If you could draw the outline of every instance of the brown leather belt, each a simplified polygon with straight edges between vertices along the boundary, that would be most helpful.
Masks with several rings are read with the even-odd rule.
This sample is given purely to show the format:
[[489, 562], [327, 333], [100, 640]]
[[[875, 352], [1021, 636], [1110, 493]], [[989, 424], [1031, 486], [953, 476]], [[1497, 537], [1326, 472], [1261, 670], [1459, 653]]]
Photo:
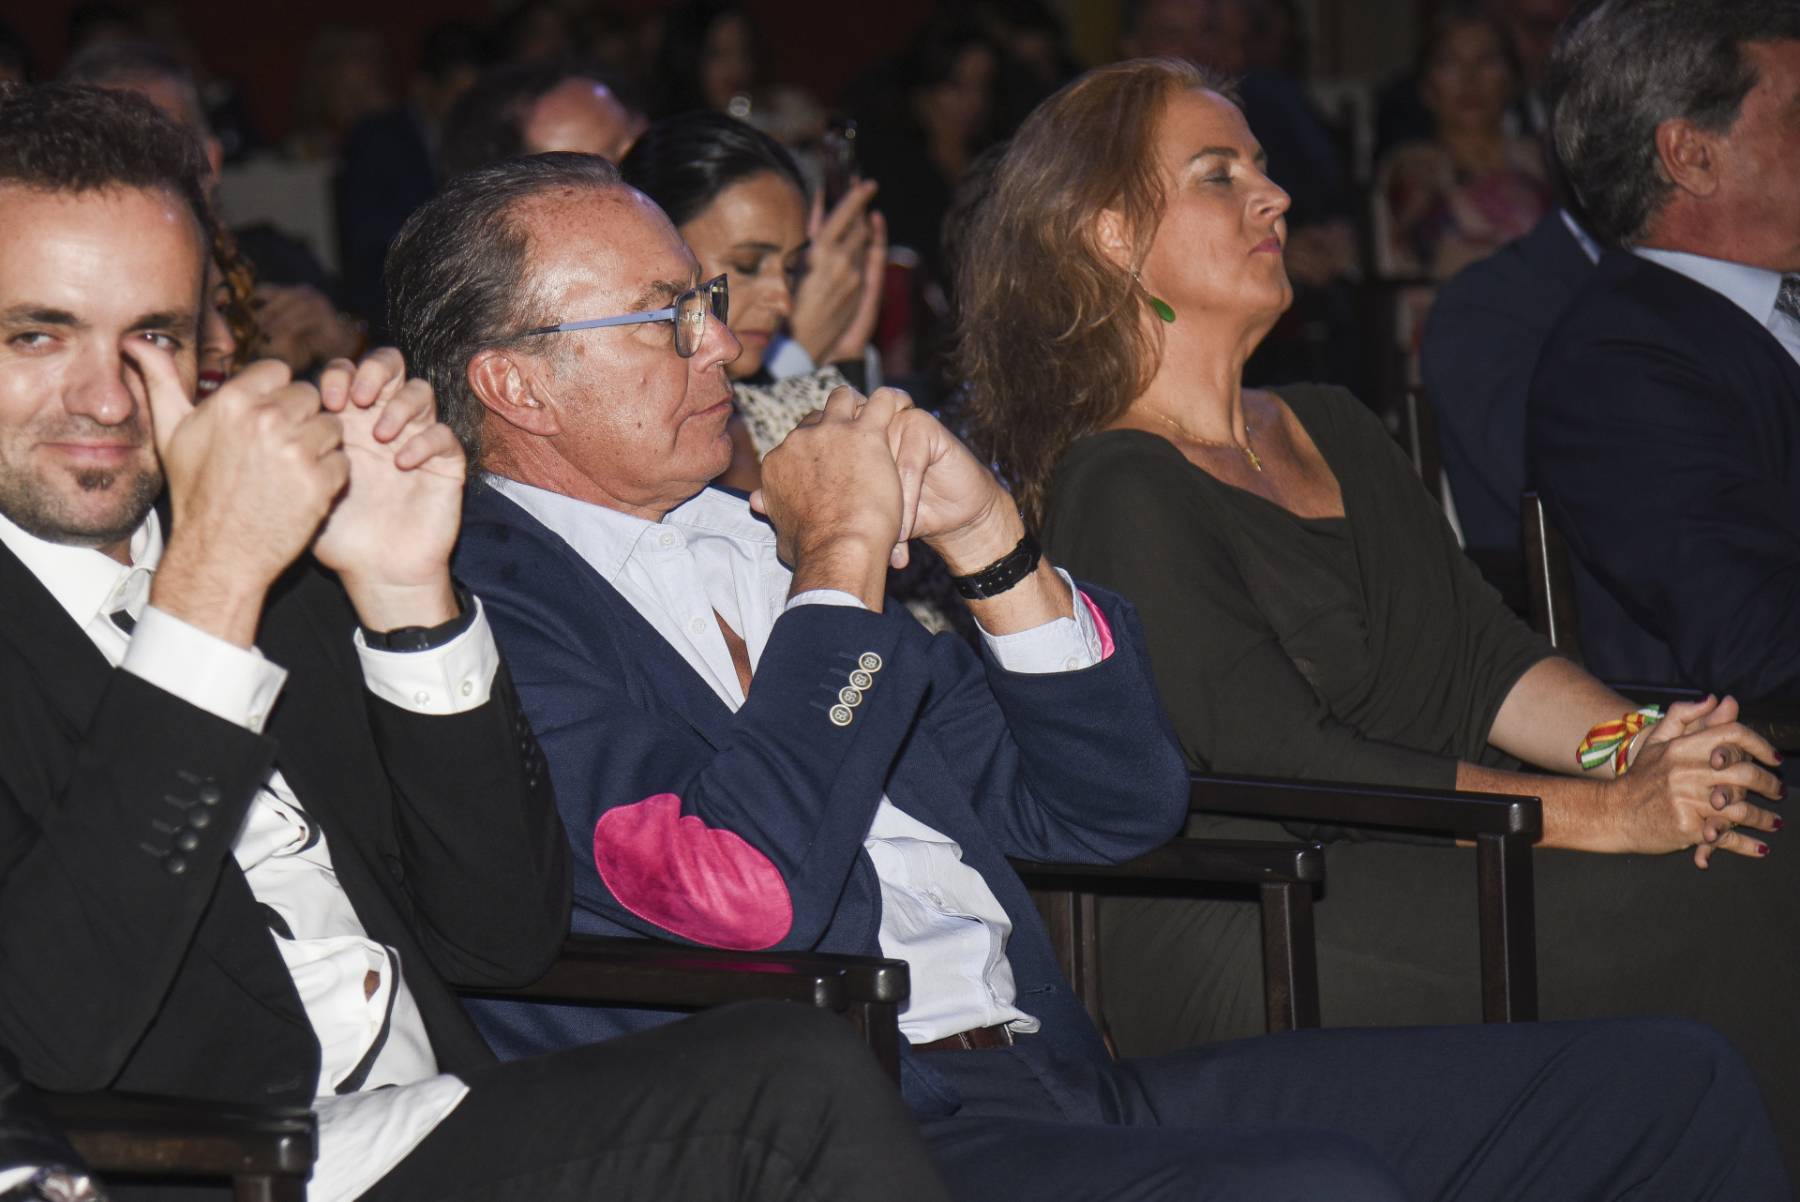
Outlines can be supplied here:
[[1003, 1023], [991, 1026], [970, 1029], [927, 1043], [912, 1045], [915, 1051], [984, 1050], [1013, 1046], [1015, 1040], [1012, 1030]]

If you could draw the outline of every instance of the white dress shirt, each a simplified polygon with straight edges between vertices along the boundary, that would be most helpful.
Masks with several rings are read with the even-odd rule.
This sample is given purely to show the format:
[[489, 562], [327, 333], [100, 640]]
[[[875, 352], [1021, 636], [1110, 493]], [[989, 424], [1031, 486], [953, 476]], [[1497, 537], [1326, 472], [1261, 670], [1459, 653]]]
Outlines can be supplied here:
[[[232, 850], [254, 896], [272, 912], [271, 934], [321, 1047], [320, 1075], [314, 1090], [320, 1144], [308, 1196], [318, 1202], [355, 1198], [407, 1156], [460, 1101], [468, 1089], [457, 1077], [439, 1073], [426, 1031], [394, 949], [370, 940], [333, 869], [328, 841], [277, 769], [251, 804]], [[0, 538], [53, 595], [110, 663], [224, 720], [261, 732], [287, 676], [254, 649], [238, 648], [146, 603], [163, 546], [158, 517], [153, 511], [129, 541], [129, 568], [96, 550], [51, 543], [28, 534], [0, 514]], [[499, 657], [477, 600], [477, 615], [470, 629], [446, 646], [416, 653], [367, 649], [359, 631], [354, 638], [366, 683], [379, 696], [414, 712], [451, 715], [486, 704]], [[129, 634], [109, 616], [121, 609], [136, 619]]]
[[[792, 574], [778, 561], [774, 534], [739, 498], [707, 488], [656, 523], [490, 474], [488, 482], [563, 539], [636, 609], [735, 713], [745, 700], [714, 610], [743, 638], [753, 670], [779, 617], [788, 609], [807, 604], [862, 605], [849, 593], [817, 589], [788, 598]], [[964, 863], [958, 843], [895, 807], [883, 795], [864, 843], [879, 878], [882, 900], [879, 940], [883, 956], [908, 961], [914, 989], [900, 1016], [900, 1032], [916, 1045], [973, 1028], [1005, 1023], [1018, 1032], [1037, 1031], [1038, 1020], [1017, 1008], [1015, 981], [1004, 951], [1012, 923], [979, 872]], [[1008, 636], [982, 635], [998, 662], [1010, 672], [1048, 672], [1085, 668], [1101, 660], [1100, 641], [1086, 606], [1077, 601], [1071, 584], [1070, 615]]]
[[1640, 257], [1679, 273], [1732, 301], [1772, 334], [1795, 360], [1800, 364], [1800, 322], [1775, 307], [1783, 280], [1780, 273], [1733, 262], [1682, 252], [1639, 247], [1633, 251]]

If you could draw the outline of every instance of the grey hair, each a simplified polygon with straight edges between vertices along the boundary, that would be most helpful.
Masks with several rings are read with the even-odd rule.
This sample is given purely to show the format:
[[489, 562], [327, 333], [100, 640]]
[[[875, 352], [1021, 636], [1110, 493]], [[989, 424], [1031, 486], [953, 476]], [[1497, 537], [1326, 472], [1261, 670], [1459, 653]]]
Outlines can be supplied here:
[[1642, 239], [1674, 187], [1662, 169], [1655, 137], [1661, 123], [1681, 118], [1704, 130], [1721, 134], [1731, 128], [1758, 79], [1754, 64], [1744, 53], [1744, 45], [1800, 38], [1800, 0], [1591, 0], [1567, 22], [1553, 52], [1548, 81], [1555, 149], [1595, 236], [1611, 245], [1627, 246]]
[[516, 219], [520, 204], [538, 195], [575, 189], [601, 190], [623, 186], [616, 167], [600, 156], [559, 152], [505, 160], [461, 174], [409, 218], [390, 248], [385, 263], [389, 325], [411, 371], [433, 385], [441, 418], [458, 436], [473, 468], [479, 464], [483, 406], [468, 383], [468, 363], [480, 350], [508, 345], [533, 322], [526, 270], [529, 247], [527, 233]]

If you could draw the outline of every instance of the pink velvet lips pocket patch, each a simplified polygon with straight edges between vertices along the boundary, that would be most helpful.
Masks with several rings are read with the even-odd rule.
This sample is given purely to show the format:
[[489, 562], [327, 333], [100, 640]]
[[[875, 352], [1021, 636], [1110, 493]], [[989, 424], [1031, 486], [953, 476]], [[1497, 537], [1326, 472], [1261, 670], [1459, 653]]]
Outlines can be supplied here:
[[663, 792], [605, 812], [594, 829], [594, 861], [602, 882], [626, 910], [666, 931], [701, 944], [735, 950], [761, 950], [777, 944], [792, 929], [792, 900], [782, 875], [770, 859], [733, 832], [709, 828], [698, 816], [682, 815], [679, 796]]

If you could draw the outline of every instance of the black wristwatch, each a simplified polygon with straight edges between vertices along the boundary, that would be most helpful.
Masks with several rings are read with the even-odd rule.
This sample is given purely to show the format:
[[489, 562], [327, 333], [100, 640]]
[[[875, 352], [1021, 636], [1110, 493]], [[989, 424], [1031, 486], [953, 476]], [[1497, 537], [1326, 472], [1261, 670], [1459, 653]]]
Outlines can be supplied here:
[[453, 590], [459, 610], [458, 615], [445, 623], [430, 627], [408, 626], [384, 632], [373, 631], [365, 625], [361, 628], [365, 644], [370, 649], [387, 651], [412, 652], [431, 650], [446, 645], [464, 633], [472, 626], [476, 613], [476, 608], [471, 594], [459, 583], [453, 582]]
[[951, 577], [952, 582], [961, 596], [971, 600], [991, 598], [1010, 589], [1033, 572], [1041, 561], [1041, 549], [1031, 534], [1027, 531], [1012, 551], [984, 569], [968, 575]]

